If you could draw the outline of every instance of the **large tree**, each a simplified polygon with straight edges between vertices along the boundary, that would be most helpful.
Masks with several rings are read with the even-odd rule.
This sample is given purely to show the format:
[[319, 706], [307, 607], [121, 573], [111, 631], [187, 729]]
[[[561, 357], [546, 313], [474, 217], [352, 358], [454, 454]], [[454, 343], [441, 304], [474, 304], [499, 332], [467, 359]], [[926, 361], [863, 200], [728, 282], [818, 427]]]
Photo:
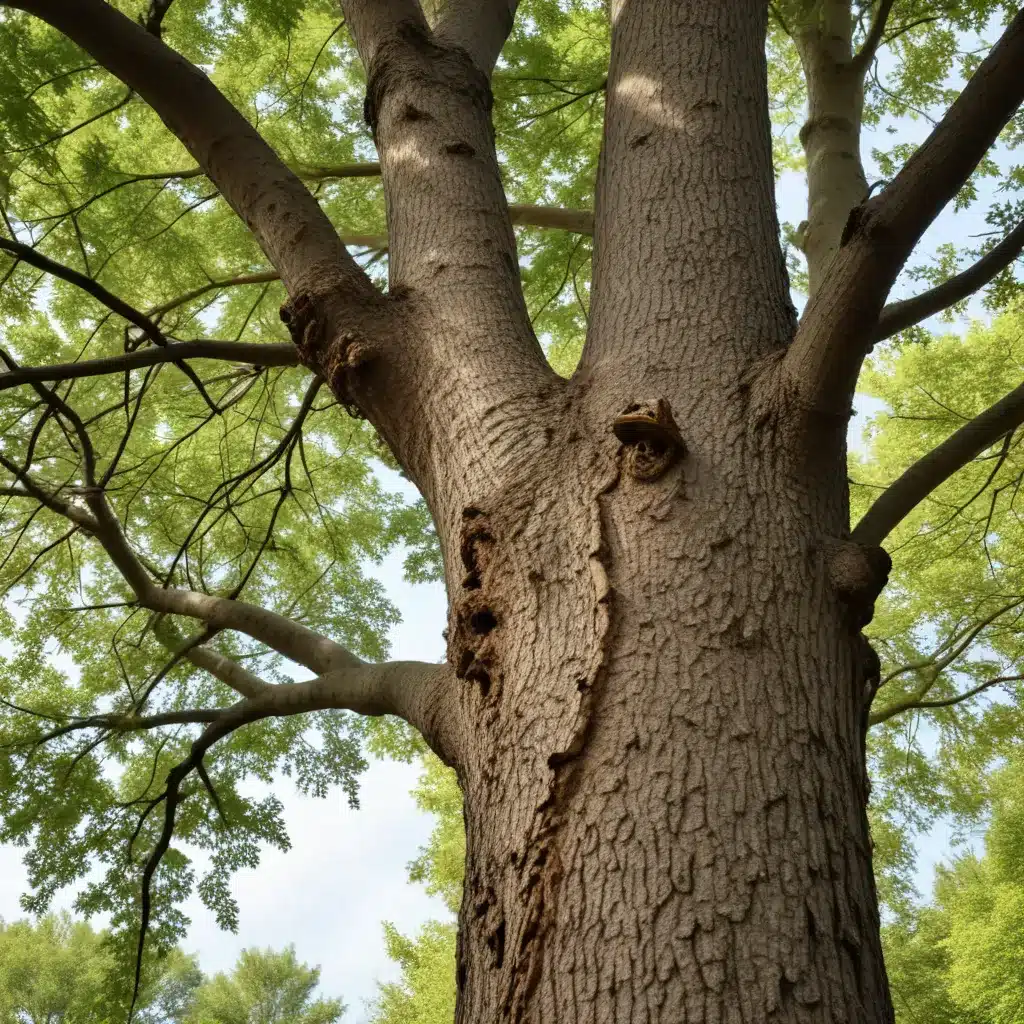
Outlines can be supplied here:
[[[786, 0], [771, 6], [760, 1], [614, 0], [610, 5], [499, 0], [343, 0], [339, 16], [325, 2], [243, 3], [15, 0], [3, 16], [8, 281], [3, 465], [11, 514], [3, 572], [21, 634], [4, 674], [10, 710], [4, 836], [30, 842], [35, 907], [98, 853], [110, 870], [79, 899], [84, 910], [109, 910], [142, 970], [146, 945], [165, 946], [183, 921], [172, 905], [193, 882], [182, 840], [213, 850], [199, 892], [233, 924], [228, 872], [254, 859], [260, 836], [283, 843], [273, 799], [254, 799], [237, 782], [285, 766], [310, 788], [353, 784], [361, 730], [339, 711], [404, 719], [459, 776], [468, 844], [456, 971], [459, 1021], [889, 1021], [868, 821], [865, 739], [880, 662], [862, 633], [891, 565], [881, 543], [933, 489], [1024, 422], [1024, 387], [963, 424], [883, 491], [851, 530], [845, 435], [859, 370], [871, 347], [1004, 276], [1024, 243], [1011, 208], [992, 211], [1008, 228], [972, 265], [910, 300], [885, 302], [925, 231], [947, 204], [967, 200], [1024, 96], [1024, 14], [1011, 2], [948, 8], [914, 0]], [[380, 663], [377, 632], [391, 611], [357, 564], [398, 539], [423, 539], [410, 567], [428, 573], [432, 554], [420, 509], [395, 502], [366, 467], [375, 445], [421, 492], [440, 548], [450, 608], [447, 664]], [[792, 81], [799, 65], [809, 211], [787, 240], [803, 253], [804, 312], [796, 317], [774, 199], [769, 74]], [[893, 172], [869, 188], [859, 138], [866, 120], [948, 105], [920, 147], [881, 155]], [[530, 288], [556, 260], [579, 301], [546, 312]], [[558, 232], [559, 243], [517, 246], [514, 224]], [[333, 134], [361, 108], [374, 143]], [[283, 343], [266, 308], [276, 297], [292, 341]], [[566, 341], [575, 329], [585, 340], [571, 376]], [[276, 654], [314, 675], [289, 683]], [[44, 661], [55, 639], [76, 671]], [[999, 36], [960, 47], [956, 32]], [[379, 177], [387, 220], [374, 222]], [[601, 160], [587, 142], [600, 123]]]

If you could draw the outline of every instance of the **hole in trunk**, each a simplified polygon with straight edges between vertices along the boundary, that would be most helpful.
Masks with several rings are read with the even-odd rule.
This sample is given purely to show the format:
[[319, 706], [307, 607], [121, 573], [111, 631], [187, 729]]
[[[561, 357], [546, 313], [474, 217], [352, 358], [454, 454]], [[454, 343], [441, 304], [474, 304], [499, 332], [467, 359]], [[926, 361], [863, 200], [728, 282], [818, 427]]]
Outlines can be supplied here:
[[470, 618], [470, 624], [472, 631], [478, 635], [484, 636], [491, 632], [498, 624], [496, 617], [491, 610], [486, 608], [472, 614]]
[[506, 926], [503, 918], [498, 926], [487, 939], [487, 944], [493, 955], [493, 959], [492, 963], [494, 968], [499, 969], [503, 966]]

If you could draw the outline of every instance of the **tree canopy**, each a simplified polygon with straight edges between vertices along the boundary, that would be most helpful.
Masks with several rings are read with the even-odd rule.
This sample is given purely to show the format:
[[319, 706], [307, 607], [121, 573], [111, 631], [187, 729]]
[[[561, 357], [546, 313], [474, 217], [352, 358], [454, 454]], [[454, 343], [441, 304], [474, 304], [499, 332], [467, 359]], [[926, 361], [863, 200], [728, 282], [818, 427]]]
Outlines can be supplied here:
[[[0, 1020], [5, 1024], [99, 1024], [123, 1018], [125, 985], [118, 983], [117, 962], [102, 933], [95, 932], [86, 922], [73, 920], [67, 913], [46, 915], [34, 925], [24, 920], [10, 924], [0, 923]], [[182, 1024], [185, 1013], [204, 977], [193, 959], [175, 948], [151, 971], [137, 1004], [137, 1019], [143, 1024]]]
[[[126, 973], [142, 965], [141, 930], [154, 965], [188, 926], [179, 904], [195, 889], [225, 928], [239, 924], [230, 873], [258, 862], [261, 845], [288, 846], [277, 796], [249, 797], [243, 781], [291, 778], [305, 792], [323, 795], [337, 786], [354, 802], [368, 746], [414, 756], [421, 741], [395, 719], [369, 723], [345, 710], [395, 711], [365, 695], [380, 678], [396, 611], [373, 571], [387, 553], [401, 549], [411, 580], [440, 577], [438, 542], [425, 505], [402, 498], [393, 457], [375, 430], [302, 363], [280, 314], [291, 272], [285, 256], [272, 265], [237, 212], [133, 84], [31, 11], [44, 3], [0, 7], [0, 330], [0, 474], [0, 634], [5, 656], [0, 668], [0, 840], [25, 846], [31, 886], [25, 909], [44, 913], [59, 888], [78, 886], [77, 910], [110, 915]], [[896, 523], [892, 583], [870, 630], [883, 661], [882, 684], [873, 708], [874, 833], [883, 895], [892, 911], [910, 914], [911, 838], [941, 814], [968, 826], [985, 818], [1000, 787], [990, 775], [1019, 745], [1024, 594], [1019, 557], [1021, 295], [1019, 255], [1024, 246], [1024, 168], [1016, 162], [1024, 121], [1018, 110], [955, 198], [957, 212], [983, 219], [989, 230], [920, 252], [897, 287], [916, 296], [885, 306], [861, 390], [886, 403], [851, 462], [856, 523], [887, 484], [1009, 393], [1016, 396], [964, 467]], [[365, 76], [347, 25], [333, 0], [117, 0], [89, 5], [126, 15], [154, 47], [161, 40], [203, 71], [297, 175], [372, 282], [386, 281], [389, 244], [377, 153], [364, 120]], [[594, 193], [609, 63], [609, 11], [597, 0], [523, 0], [492, 80], [494, 129], [531, 322], [554, 369], [567, 376], [578, 363], [589, 315]], [[941, 5], [923, 0], [856, 1], [846, 9], [864, 77], [864, 123], [872, 130], [871, 187], [883, 192], [928, 127], [958, 96], [1019, 6], [1006, 0]], [[827, 28], [822, 4], [777, 0], [766, 45], [776, 172], [819, 173], [797, 129], [807, 110], [806, 39]], [[392, 930], [389, 945], [415, 989], [452, 938], [442, 925], [413, 944]], [[422, 874], [450, 901], [457, 894], [458, 827], [450, 816]], [[997, 320], [964, 336], [932, 337], [921, 323], [947, 309], [958, 314], [973, 294]], [[808, 226], [783, 217], [796, 301], [810, 288]], [[412, 1022], [395, 987], [382, 993], [381, 1020]], [[432, 775], [422, 798], [450, 811], [451, 783]], [[194, 851], [210, 854], [210, 868], [196, 877]]]
[[[156, 965], [134, 1008], [139, 1024], [334, 1024], [346, 1012], [342, 1000], [316, 996], [321, 971], [298, 961], [293, 946], [282, 950], [243, 949], [233, 970], [205, 978], [195, 958], [175, 948]], [[45, 916], [35, 925], [25, 920], [6, 925], [0, 922], [0, 1020], [5, 1024], [105, 1024], [123, 1019], [125, 1004], [118, 997], [118, 966], [107, 935], [93, 930], [86, 922], [74, 920], [66, 913]]]

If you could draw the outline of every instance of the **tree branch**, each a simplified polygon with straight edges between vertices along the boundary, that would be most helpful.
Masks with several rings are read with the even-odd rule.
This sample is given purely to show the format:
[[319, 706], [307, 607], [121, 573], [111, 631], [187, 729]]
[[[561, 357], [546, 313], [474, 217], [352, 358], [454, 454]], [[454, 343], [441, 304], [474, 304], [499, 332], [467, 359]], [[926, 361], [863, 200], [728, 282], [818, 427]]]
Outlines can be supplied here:
[[962, 656], [985, 629], [1007, 612], [1019, 608], [1024, 601], [1016, 599], [1010, 603], [1000, 606], [969, 627], [946, 638], [928, 657], [896, 668], [879, 681], [879, 689], [883, 688], [895, 679], [909, 672], [917, 672], [927, 669], [931, 678], [924, 687], [916, 691], [918, 697], [923, 697], [934, 683], [938, 675]]
[[[362, 662], [340, 645], [281, 615], [238, 600], [160, 586], [130, 546], [102, 488], [95, 483], [95, 455], [87, 432], [80, 418], [52, 391], [38, 382], [34, 386], [43, 399], [71, 423], [81, 443], [85, 486], [75, 489], [83, 497], [92, 515], [85, 520], [86, 527], [104, 549], [135, 594], [140, 605], [156, 612], [176, 614], [200, 620], [213, 630], [228, 629], [244, 633], [318, 674], [341, 668], [361, 666]], [[18, 481], [43, 504], [77, 522], [79, 510], [55, 498], [33, 483], [26, 472], [0, 454], [0, 464], [13, 473]]]
[[254, 697], [268, 689], [270, 685], [232, 659], [204, 645], [190, 646], [172, 621], [164, 616], [157, 616], [152, 626], [153, 636], [170, 651], [175, 654], [185, 648], [187, 660], [207, 672], [243, 697]]
[[322, 673], [341, 668], [360, 666], [362, 662], [340, 645], [289, 618], [243, 601], [173, 588], [162, 588], [151, 583], [139, 596], [139, 603], [155, 611], [196, 618], [214, 630], [227, 629], [246, 634], [295, 662], [317, 673]]
[[[509, 204], [509, 211], [514, 225], [558, 229], [585, 235], [593, 235], [593, 213], [589, 210], [529, 204]], [[315, 165], [295, 164], [289, 165], [299, 178], [310, 181], [325, 181], [380, 176], [381, 168], [379, 162], [359, 162], [334, 165]], [[136, 174], [111, 188], [118, 188], [141, 181], [156, 180], [186, 180], [205, 175], [201, 167], [182, 170]], [[261, 283], [280, 279], [276, 272], [261, 272], [224, 279], [219, 285], [213, 282], [188, 294], [189, 300], [217, 287], [238, 284]], [[342, 235], [342, 241], [348, 246], [386, 249], [389, 242], [382, 236], [363, 234]], [[173, 306], [167, 305], [150, 309], [150, 315], [155, 316]], [[173, 300], [175, 305], [188, 299]]]
[[43, 381], [63, 381], [132, 370], [170, 362], [178, 364], [185, 359], [206, 359], [262, 366], [294, 366], [298, 364], [297, 349], [290, 343], [272, 344], [235, 342], [212, 340], [196, 340], [187, 342], [169, 343], [163, 348], [140, 349], [121, 355], [47, 366], [25, 367], [0, 373], [0, 391], [26, 384]]
[[141, 22], [148, 33], [161, 38], [163, 20], [174, 0], [151, 0], [147, 13]]
[[159, 317], [176, 308], [212, 291], [223, 288], [265, 283], [280, 280], [280, 275], [275, 271], [265, 271], [213, 280], [202, 286], [196, 288], [149, 310], [149, 316]]
[[242, 217], [293, 295], [323, 290], [323, 274], [356, 295], [375, 296], [377, 291], [347, 251], [315, 199], [248, 122], [200, 70], [104, 0], [7, 0], [7, 4], [39, 17], [70, 38], [110, 72], [145, 99], [190, 152], [235, 211]]
[[469, 53], [477, 67], [489, 76], [513, 27], [518, 0], [448, 0], [434, 29], [435, 36], [446, 45], [459, 47]]
[[1024, 675], [1010, 675], [995, 678], [984, 682], [967, 691], [948, 698], [928, 701], [910, 698], [904, 701], [898, 701], [876, 712], [869, 713], [868, 722], [869, 727], [881, 723], [909, 710], [932, 709], [954, 706], [972, 698], [995, 686], [1024, 679]]
[[870, 64], [883, 40], [886, 26], [894, 4], [894, 0], [880, 0], [875, 16], [868, 33], [860, 49], [849, 64], [856, 73], [863, 73]]
[[917, 296], [886, 305], [881, 312], [871, 343], [878, 343], [944, 310], [968, 297], [983, 287], [1018, 258], [1024, 249], [1024, 220], [1001, 241], [971, 266], [943, 283]]
[[[145, 731], [170, 725], [189, 724], [204, 724], [214, 722], [223, 714], [223, 710], [212, 708], [163, 712], [145, 716], [129, 713], [122, 714], [114, 713], [77, 717], [39, 736], [15, 742], [19, 745], [41, 745], [74, 732], [94, 728], [116, 731]], [[38, 714], [26, 708], [18, 708], [23, 712]]]
[[[158, 327], [151, 319], [110, 292], [93, 279], [51, 259], [30, 246], [0, 237], [0, 249], [10, 252], [22, 261], [73, 284], [90, 294], [108, 308], [139, 328], [157, 346], [166, 347], [167, 341]], [[190, 379], [206, 402], [212, 407], [212, 403], [198, 377], [184, 362], [174, 359], [175, 366]]]
[[398, 35], [403, 26], [411, 26], [424, 37], [429, 37], [430, 31], [418, 0], [387, 0], [383, 3], [378, 0], [341, 0], [341, 5], [347, 25], [368, 75], [370, 67], [382, 45]]
[[862, 544], [879, 545], [911, 511], [933, 491], [978, 455], [1024, 422], [1024, 383], [960, 428], [945, 441], [910, 467], [879, 496], [852, 532], [853, 539]]
[[589, 210], [524, 204], [510, 204], [509, 211], [512, 223], [518, 226], [564, 230], [581, 235], [592, 236], [594, 229], [594, 219], [593, 212]]
[[876, 330], [884, 299], [921, 235], [969, 177], [1024, 98], [1024, 8], [1015, 17], [934, 130], [883, 192], [852, 209], [838, 250], [817, 293], [810, 300], [782, 365], [807, 409], [833, 417], [848, 413], [860, 367]]
[[173, 837], [177, 807], [181, 798], [181, 785], [193, 771], [203, 773], [202, 759], [215, 744], [245, 725], [270, 717], [281, 717], [329, 709], [342, 708], [368, 715], [396, 714], [417, 727], [417, 719], [423, 722], [422, 730], [430, 743], [430, 721], [437, 713], [441, 688], [446, 689], [452, 677], [447, 667], [417, 663], [396, 662], [377, 666], [364, 664], [363, 671], [336, 672], [308, 682], [277, 685], [253, 698], [243, 700], [220, 712], [192, 744], [188, 757], [169, 772], [164, 793], [149, 805], [145, 815], [161, 800], [165, 803], [164, 826], [143, 870], [140, 927], [132, 1005], [133, 1011], [140, 987], [144, 946], [150, 920], [152, 879]]
[[73, 269], [51, 259], [31, 246], [12, 240], [0, 237], [0, 248], [16, 256], [19, 260], [64, 280], [87, 292], [108, 308], [137, 327], [156, 344], [164, 344], [165, 340], [159, 328], [150, 318], [110, 292], [95, 280]]
[[22, 483], [23, 489], [8, 487], [3, 488], [3, 493], [9, 497], [30, 498], [74, 523], [90, 533], [94, 531], [96, 524], [94, 517], [86, 510], [78, 507], [41, 487], [20, 467], [0, 452], [0, 464]]

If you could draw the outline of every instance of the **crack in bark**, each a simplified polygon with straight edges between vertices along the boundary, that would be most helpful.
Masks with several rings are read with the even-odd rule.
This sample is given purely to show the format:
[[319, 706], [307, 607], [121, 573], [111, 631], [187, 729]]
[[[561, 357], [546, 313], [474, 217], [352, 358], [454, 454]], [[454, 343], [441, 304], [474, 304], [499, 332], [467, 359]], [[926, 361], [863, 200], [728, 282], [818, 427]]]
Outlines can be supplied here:
[[462, 592], [452, 604], [448, 632], [449, 659], [458, 678], [477, 682], [482, 698], [498, 697], [497, 687], [492, 691], [492, 683], [497, 679], [496, 664], [497, 656], [496, 639], [492, 636], [500, 621], [485, 590], [484, 577], [494, 539], [492, 526], [486, 513], [474, 506], [463, 508], [460, 544], [460, 556], [466, 573], [461, 586]]
[[612, 625], [611, 606], [613, 591], [609, 578], [609, 557], [601, 500], [616, 488], [620, 479], [620, 467], [614, 462], [595, 490], [588, 504], [590, 519], [588, 558], [594, 595], [595, 639], [591, 661], [586, 672], [576, 683], [578, 698], [576, 714], [565, 743], [547, 757], [550, 774], [545, 799], [535, 808], [533, 832], [525, 841], [522, 856], [513, 855], [513, 864], [521, 864], [524, 880], [520, 892], [525, 908], [525, 919], [506, 984], [503, 1002], [503, 1018], [517, 1023], [524, 1019], [541, 973], [540, 951], [545, 933], [554, 917], [551, 908], [563, 871], [555, 842], [562, 823], [562, 812], [573, 785], [571, 766], [583, 751], [591, 722], [594, 686], [607, 660]]

